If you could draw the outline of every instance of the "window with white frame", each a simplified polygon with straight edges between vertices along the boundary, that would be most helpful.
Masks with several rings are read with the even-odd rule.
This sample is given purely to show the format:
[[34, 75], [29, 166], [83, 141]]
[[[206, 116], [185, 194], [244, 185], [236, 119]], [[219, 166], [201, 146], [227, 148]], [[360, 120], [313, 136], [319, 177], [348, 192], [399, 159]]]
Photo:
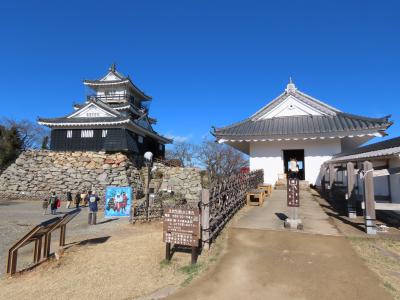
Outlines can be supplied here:
[[162, 151], [163, 151], [163, 144], [159, 144], [159, 150]]
[[67, 130], [67, 138], [72, 138], [72, 130]]
[[105, 138], [107, 135], [107, 129], [103, 129], [102, 132], [102, 138]]
[[139, 143], [143, 143], [143, 136], [138, 135], [138, 141]]
[[81, 138], [92, 138], [94, 134], [93, 131], [94, 130], [81, 130]]

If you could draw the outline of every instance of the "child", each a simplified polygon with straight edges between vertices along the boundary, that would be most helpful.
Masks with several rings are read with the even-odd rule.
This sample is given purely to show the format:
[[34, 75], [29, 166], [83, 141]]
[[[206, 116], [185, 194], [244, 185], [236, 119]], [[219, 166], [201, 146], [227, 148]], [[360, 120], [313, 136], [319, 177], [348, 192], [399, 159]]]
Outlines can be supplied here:
[[47, 211], [48, 205], [49, 207], [49, 203], [48, 199], [44, 199], [42, 203], [43, 213], [43, 215], [45, 215]]
[[52, 192], [52, 196], [51, 194], [49, 202], [50, 203], [51, 209], [51, 214], [56, 214], [57, 204], [57, 197], [55, 193], [56, 192]]

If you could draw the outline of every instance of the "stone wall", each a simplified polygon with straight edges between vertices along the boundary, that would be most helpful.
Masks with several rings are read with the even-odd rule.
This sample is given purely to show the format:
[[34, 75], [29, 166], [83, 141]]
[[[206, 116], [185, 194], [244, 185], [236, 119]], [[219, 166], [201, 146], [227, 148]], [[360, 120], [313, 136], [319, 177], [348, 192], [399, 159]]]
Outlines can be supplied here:
[[102, 152], [56, 152], [45, 150], [31, 150], [22, 153], [16, 161], [1, 174], [0, 179], [0, 198], [10, 198], [40, 200], [44, 197], [48, 197], [50, 192], [54, 191], [64, 199], [67, 191], [71, 191], [73, 194], [87, 190], [95, 190], [101, 197], [104, 193], [105, 187], [110, 185], [121, 186], [131, 185], [137, 191], [142, 191], [142, 181], [140, 177], [140, 173], [127, 156], [121, 153], [109, 154]]
[[[46, 150], [30, 150], [21, 154], [15, 162], [0, 175], [0, 199], [10, 199], [42, 200], [54, 190], [64, 201], [66, 197], [66, 192], [71, 191], [74, 195], [85, 190], [95, 190], [103, 198], [106, 187], [111, 185], [118, 186], [132, 186], [136, 192], [138, 198], [142, 197], [147, 176], [147, 168], [137, 169], [135, 159], [122, 153], [111, 154], [103, 152], [58, 152]], [[160, 163], [154, 163], [155, 170], [152, 176], [151, 187], [156, 191], [173, 191], [180, 194], [187, 200], [191, 202], [198, 202], [202, 187], [200, 170], [195, 168], [168, 167]]]
[[152, 176], [151, 186], [157, 191], [172, 191], [181, 194], [187, 201], [191, 202], [195, 202], [199, 201], [202, 187], [201, 178], [201, 171], [196, 168], [168, 167], [160, 163], [155, 163], [154, 165], [155, 169]]

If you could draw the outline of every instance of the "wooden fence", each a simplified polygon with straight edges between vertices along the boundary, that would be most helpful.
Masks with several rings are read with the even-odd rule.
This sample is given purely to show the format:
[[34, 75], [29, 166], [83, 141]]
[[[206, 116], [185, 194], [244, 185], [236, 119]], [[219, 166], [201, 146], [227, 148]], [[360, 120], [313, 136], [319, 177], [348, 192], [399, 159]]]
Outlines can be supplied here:
[[345, 161], [338, 163], [329, 163], [322, 166], [322, 178], [321, 182], [322, 194], [329, 197], [343, 195], [347, 202], [348, 214], [348, 218], [355, 218], [357, 215], [356, 211], [358, 202], [362, 202], [361, 205], [363, 210], [364, 216], [365, 231], [369, 234], [376, 234], [376, 228], [375, 224], [376, 218], [376, 210], [386, 210], [391, 211], [396, 210], [400, 210], [400, 204], [396, 203], [391, 203], [391, 198], [383, 203], [378, 200], [374, 190], [374, 177], [387, 176], [400, 173], [400, 168], [390, 168], [387, 166], [379, 167], [375, 169], [370, 161], [360, 161], [356, 162], [350, 161]]
[[212, 242], [230, 219], [231, 219], [238, 210], [245, 205], [246, 199], [246, 194], [249, 189], [256, 188], [258, 184], [263, 183], [263, 170], [258, 170], [248, 173], [240, 173], [219, 181], [212, 182], [209, 189], [203, 189], [200, 206], [201, 210], [202, 238], [203, 247], [208, 248]]

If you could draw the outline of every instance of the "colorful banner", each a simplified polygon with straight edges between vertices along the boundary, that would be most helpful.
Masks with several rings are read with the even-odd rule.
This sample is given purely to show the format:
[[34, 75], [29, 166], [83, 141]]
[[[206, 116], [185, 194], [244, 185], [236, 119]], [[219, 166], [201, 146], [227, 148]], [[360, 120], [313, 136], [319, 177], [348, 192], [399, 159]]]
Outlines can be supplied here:
[[105, 211], [105, 217], [129, 217], [131, 209], [132, 201], [132, 187], [120, 187], [110, 186], [106, 188]]

